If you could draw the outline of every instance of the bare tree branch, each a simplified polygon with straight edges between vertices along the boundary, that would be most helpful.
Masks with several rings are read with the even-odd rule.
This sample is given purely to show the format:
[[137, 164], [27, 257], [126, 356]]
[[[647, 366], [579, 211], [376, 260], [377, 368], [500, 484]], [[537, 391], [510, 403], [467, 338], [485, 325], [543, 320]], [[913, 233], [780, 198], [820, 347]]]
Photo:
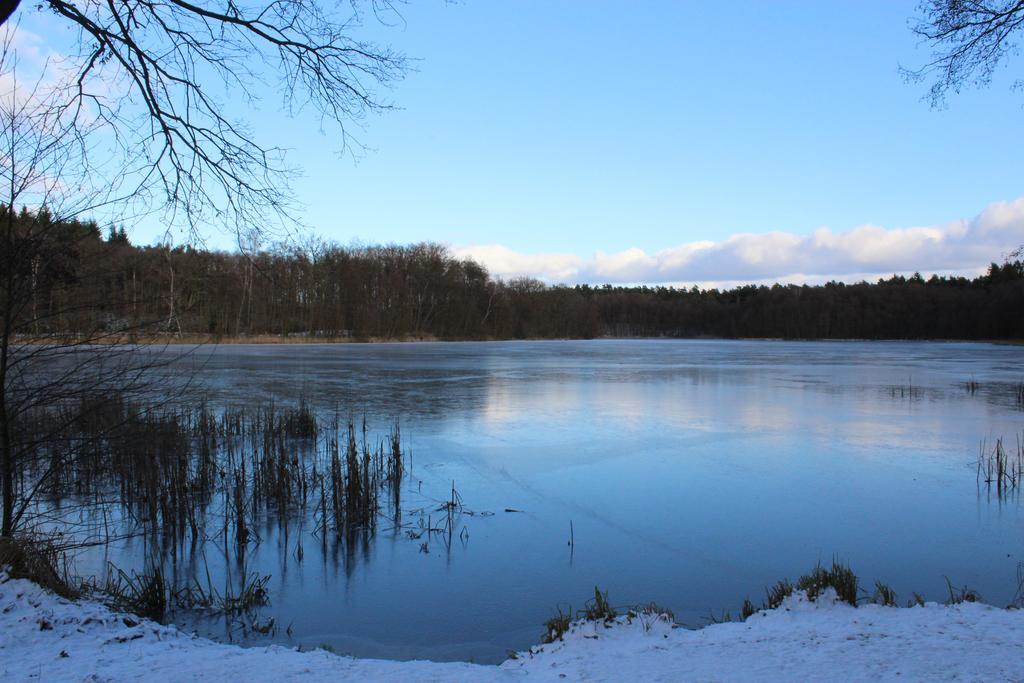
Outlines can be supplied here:
[[393, 106], [377, 93], [405, 75], [407, 62], [400, 53], [353, 37], [360, 29], [364, 4], [371, 8], [375, 18], [394, 10], [389, 2], [353, 3], [330, 7], [315, 0], [263, 0], [256, 2], [181, 0], [44, 0], [37, 6], [75, 29], [77, 52], [63, 57], [58, 68], [66, 77], [48, 93], [55, 114], [67, 125], [91, 129], [80, 148], [88, 167], [104, 169], [118, 189], [103, 206], [131, 207], [133, 213], [160, 211], [169, 224], [183, 227], [190, 239], [201, 239], [203, 232], [213, 226], [237, 233], [241, 241], [296, 225], [290, 182], [297, 171], [286, 162], [284, 150], [257, 140], [245, 122], [229, 114], [231, 100], [252, 105], [265, 93], [279, 93], [289, 115], [310, 108], [334, 134], [341, 149], [360, 149], [348, 130], [370, 113], [385, 111]]
[[933, 50], [930, 60], [920, 68], [902, 70], [906, 78], [919, 82], [933, 78], [927, 97], [934, 107], [944, 105], [949, 92], [959, 93], [964, 86], [983, 87], [990, 84], [997, 68], [1009, 56], [1018, 53], [1017, 32], [1024, 24], [1024, 0], [924, 0], [919, 6], [919, 17], [911, 29]]

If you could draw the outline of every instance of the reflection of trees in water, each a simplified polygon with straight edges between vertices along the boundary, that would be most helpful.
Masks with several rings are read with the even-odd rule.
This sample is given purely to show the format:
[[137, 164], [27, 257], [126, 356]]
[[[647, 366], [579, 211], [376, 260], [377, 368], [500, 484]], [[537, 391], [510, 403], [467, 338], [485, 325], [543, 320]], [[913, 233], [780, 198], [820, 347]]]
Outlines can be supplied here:
[[[377, 533], [427, 546], [434, 538], [449, 548], [458, 536], [462, 507], [453, 486], [451, 500], [438, 504], [414, 490], [408, 493], [420, 507], [403, 512], [401, 491], [409, 466], [397, 422], [386, 434], [372, 434], [367, 424], [343, 423], [337, 413], [319, 413], [303, 400], [290, 406], [266, 405], [238, 409], [158, 407], [107, 397], [100, 412], [92, 403], [59, 408], [74, 413], [61, 423], [69, 425], [47, 448], [58, 450], [64, 444], [89, 444], [63, 460], [64, 470], [50, 482], [35, 511], [47, 530], [94, 546], [89, 554], [95, 567], [101, 560], [100, 581], [122, 578], [121, 585], [157, 575], [165, 579], [170, 608], [210, 607], [210, 603], [230, 605], [268, 573], [287, 575], [289, 568], [318, 556], [323, 565], [347, 577], [370, 562]], [[25, 428], [38, 428], [46, 422], [48, 407]], [[125, 563], [124, 574], [113, 564]]]

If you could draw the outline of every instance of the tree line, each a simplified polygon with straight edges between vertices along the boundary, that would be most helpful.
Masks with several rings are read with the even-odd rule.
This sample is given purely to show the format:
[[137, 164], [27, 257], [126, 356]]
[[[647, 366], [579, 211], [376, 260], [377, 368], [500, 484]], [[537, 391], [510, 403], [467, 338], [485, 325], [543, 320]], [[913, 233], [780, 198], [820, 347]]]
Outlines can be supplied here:
[[[33, 239], [47, 242], [33, 245], [31, 262], [1, 261], [23, 285], [7, 293], [24, 298], [20, 315], [32, 317], [18, 326], [35, 334], [94, 334], [98, 330], [222, 337], [280, 336], [354, 340], [419, 338], [466, 339], [657, 337], [935, 339], [1024, 339], [1024, 264], [1019, 260], [993, 265], [978, 278], [896, 276], [873, 283], [808, 285], [741, 286], [729, 290], [638, 286], [549, 285], [523, 277], [502, 282], [473, 260], [457, 258], [442, 245], [427, 243], [409, 246], [344, 246], [316, 241], [243, 255], [194, 247], [134, 246], [122, 227], [102, 231], [94, 222], [67, 221], [32, 231]], [[15, 224], [46, 224], [46, 214], [20, 211]]]

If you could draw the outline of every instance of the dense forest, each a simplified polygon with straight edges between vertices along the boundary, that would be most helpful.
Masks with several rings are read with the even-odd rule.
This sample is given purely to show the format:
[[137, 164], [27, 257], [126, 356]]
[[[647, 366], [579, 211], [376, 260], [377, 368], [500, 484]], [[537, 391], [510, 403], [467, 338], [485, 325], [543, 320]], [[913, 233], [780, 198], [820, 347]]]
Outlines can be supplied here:
[[124, 229], [103, 230], [89, 222], [54, 223], [47, 214], [22, 211], [13, 217], [16, 246], [0, 259], [3, 295], [24, 298], [17, 329], [39, 335], [103, 329], [234, 337], [273, 335], [353, 340], [417, 338], [470, 339], [629, 337], [729, 337], [914, 339], [1024, 339], [1024, 262], [994, 264], [979, 278], [896, 276], [873, 283], [851, 284], [748, 286], [727, 290], [670, 287], [552, 286], [531, 279], [495, 280], [479, 263], [456, 258], [441, 245], [346, 247], [317, 242], [303, 247], [284, 247], [248, 255], [184, 247], [132, 246]]

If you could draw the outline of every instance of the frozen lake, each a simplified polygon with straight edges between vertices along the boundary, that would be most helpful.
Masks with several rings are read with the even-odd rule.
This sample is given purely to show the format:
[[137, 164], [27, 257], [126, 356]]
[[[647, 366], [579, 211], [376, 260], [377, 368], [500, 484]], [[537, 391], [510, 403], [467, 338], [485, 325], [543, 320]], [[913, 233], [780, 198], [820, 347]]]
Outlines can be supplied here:
[[[286, 543], [279, 525], [268, 521], [246, 564], [271, 577], [269, 614], [281, 626], [272, 640], [363, 656], [501, 661], [508, 651], [536, 644], [556, 606], [579, 608], [599, 585], [616, 605], [653, 601], [674, 610], [677, 620], [695, 626], [726, 609], [736, 615], [745, 596], [759, 603], [768, 585], [838, 556], [850, 563], [867, 588], [878, 578], [892, 585], [904, 604], [914, 590], [937, 601], [947, 597], [946, 579], [977, 589], [987, 603], [1005, 605], [1015, 593], [1017, 564], [1024, 559], [1024, 515], [1016, 497], [1000, 501], [977, 490], [975, 466], [980, 440], [1003, 437], [1014, 451], [1024, 420], [1014, 389], [1024, 378], [1024, 347], [953, 343], [600, 340], [593, 341], [223, 346], [200, 350], [193, 358], [215, 403], [288, 402], [304, 396], [320, 410], [354, 414], [382, 432], [397, 418], [413, 463], [402, 506], [434, 505], [448, 496], [453, 480], [468, 512], [458, 522], [464, 536], [446, 547], [384, 530], [363, 546], [322, 549], [309, 524], [291, 529]], [[139, 565], [139, 543], [112, 548], [106, 558], [124, 566]], [[199, 571], [222, 571], [226, 560], [210, 547]], [[189, 625], [223, 637], [216, 624]], [[979, 383], [974, 393], [963, 386], [970, 379]], [[571, 521], [576, 545], [568, 546]]]

